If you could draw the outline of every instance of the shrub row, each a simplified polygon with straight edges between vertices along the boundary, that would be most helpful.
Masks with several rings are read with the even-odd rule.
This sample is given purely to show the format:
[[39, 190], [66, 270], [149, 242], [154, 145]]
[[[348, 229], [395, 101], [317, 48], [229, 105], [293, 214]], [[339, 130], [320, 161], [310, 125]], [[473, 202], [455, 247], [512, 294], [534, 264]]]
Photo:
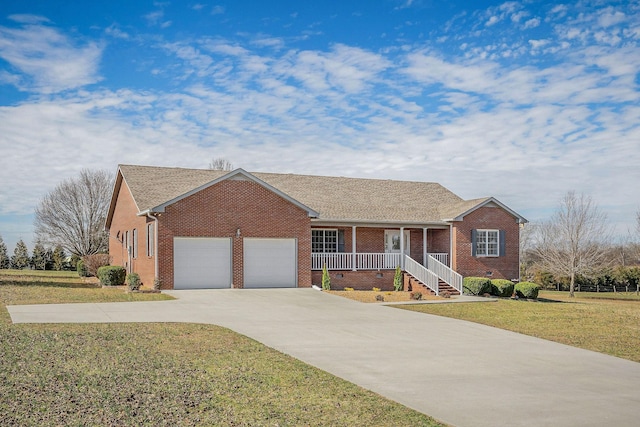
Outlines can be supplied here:
[[480, 277], [465, 277], [463, 283], [464, 293], [474, 295], [483, 295], [488, 294], [500, 297], [511, 297], [515, 293], [519, 298], [537, 299], [540, 286], [531, 282], [521, 282], [516, 284], [506, 279], [491, 279]]

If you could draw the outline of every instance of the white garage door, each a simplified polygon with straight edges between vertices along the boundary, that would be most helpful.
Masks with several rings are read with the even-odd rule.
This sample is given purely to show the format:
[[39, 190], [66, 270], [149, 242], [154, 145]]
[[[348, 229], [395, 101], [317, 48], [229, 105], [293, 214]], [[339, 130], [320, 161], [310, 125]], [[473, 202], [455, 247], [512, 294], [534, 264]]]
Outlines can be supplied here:
[[231, 238], [208, 238], [174, 237], [174, 289], [231, 288]]
[[297, 248], [295, 239], [245, 238], [243, 243], [244, 247], [244, 288], [252, 288], [297, 287]]

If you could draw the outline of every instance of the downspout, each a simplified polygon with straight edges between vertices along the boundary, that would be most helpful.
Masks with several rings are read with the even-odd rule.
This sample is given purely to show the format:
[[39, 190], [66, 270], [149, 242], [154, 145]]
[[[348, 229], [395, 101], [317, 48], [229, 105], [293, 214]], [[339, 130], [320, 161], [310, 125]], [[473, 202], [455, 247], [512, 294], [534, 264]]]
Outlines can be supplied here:
[[158, 265], [158, 219], [149, 212], [147, 211], [146, 216], [154, 221], [154, 281], [159, 278]]

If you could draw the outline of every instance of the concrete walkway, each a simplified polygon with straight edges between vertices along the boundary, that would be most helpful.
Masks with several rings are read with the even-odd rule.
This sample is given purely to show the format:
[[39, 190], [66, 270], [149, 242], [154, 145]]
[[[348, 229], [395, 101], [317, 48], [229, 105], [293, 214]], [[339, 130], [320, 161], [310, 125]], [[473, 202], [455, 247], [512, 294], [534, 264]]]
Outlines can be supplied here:
[[190, 322], [222, 325], [310, 364], [454, 426], [636, 426], [640, 424], [640, 364], [596, 353], [477, 324], [377, 305], [359, 303], [310, 289], [270, 289], [266, 290], [216, 290], [168, 291], [179, 300], [155, 302], [7, 306], [14, 323], [151, 322]]

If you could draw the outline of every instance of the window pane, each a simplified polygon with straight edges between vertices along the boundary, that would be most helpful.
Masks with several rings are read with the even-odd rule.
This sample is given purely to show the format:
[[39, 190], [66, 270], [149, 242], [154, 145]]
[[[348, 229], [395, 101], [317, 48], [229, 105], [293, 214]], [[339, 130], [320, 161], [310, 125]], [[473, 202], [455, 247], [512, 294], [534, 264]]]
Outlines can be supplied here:
[[485, 256], [487, 255], [486, 248], [487, 232], [483, 230], [477, 230], [476, 239], [476, 255], [479, 256]]
[[487, 231], [487, 255], [496, 256], [498, 255], [498, 232], [496, 231]]
[[325, 252], [337, 252], [337, 231], [335, 230], [325, 230], [325, 246], [324, 248]]

